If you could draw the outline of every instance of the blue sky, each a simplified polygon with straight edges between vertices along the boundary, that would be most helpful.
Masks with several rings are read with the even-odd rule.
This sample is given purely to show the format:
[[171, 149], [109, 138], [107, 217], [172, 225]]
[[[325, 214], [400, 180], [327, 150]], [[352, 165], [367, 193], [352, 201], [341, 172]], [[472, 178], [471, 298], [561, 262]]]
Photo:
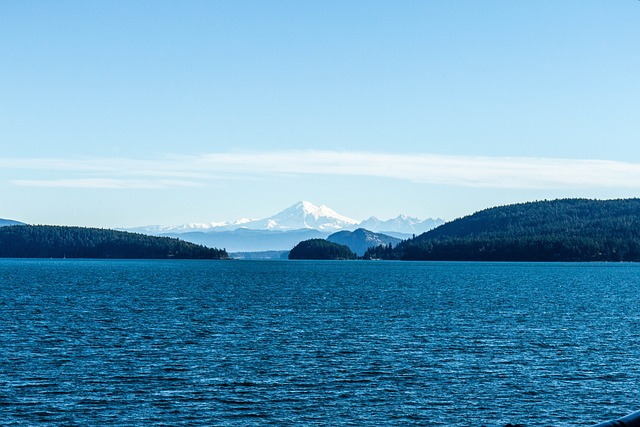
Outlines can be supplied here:
[[325, 205], [358, 220], [374, 215], [384, 219], [401, 214], [452, 219], [495, 205], [561, 197], [619, 198], [640, 196], [640, 54], [640, 2], [633, 0], [514, 0], [368, 1], [10, 1], [0, 2], [0, 176], [1, 217], [36, 223], [109, 227], [215, 221], [268, 216], [302, 199]]

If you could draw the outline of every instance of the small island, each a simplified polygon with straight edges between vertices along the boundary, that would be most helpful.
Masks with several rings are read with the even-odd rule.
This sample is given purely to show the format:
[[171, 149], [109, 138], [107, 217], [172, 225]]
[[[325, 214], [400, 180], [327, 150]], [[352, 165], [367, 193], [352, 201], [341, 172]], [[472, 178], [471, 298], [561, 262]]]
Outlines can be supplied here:
[[206, 247], [174, 238], [149, 236], [140, 234], [106, 229], [75, 227], [36, 225], [12, 225], [0, 227], [0, 258], [95, 258], [118, 259], [224, 259], [228, 258], [227, 250]]
[[322, 239], [311, 239], [299, 243], [289, 252], [289, 259], [294, 260], [342, 260], [355, 259], [356, 255], [347, 246], [335, 243]]

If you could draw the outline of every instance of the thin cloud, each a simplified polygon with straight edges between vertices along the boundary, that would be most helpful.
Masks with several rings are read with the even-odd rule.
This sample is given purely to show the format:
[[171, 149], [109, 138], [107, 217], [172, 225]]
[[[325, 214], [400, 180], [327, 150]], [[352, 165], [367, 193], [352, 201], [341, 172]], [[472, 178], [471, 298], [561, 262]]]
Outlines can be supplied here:
[[209, 153], [199, 156], [171, 156], [155, 159], [106, 158], [72, 159], [0, 159], [0, 169], [21, 171], [38, 170], [40, 178], [47, 172], [51, 179], [13, 179], [14, 185], [45, 187], [108, 188], [169, 188], [205, 185], [220, 179], [245, 179], [249, 177], [321, 175], [376, 177], [423, 183], [471, 187], [523, 189], [620, 188], [640, 188], [640, 164], [636, 163], [602, 160], [562, 159], [516, 157], [490, 157], [450, 156], [420, 153], [412, 154], [391, 154], [363, 152], [307, 151]]
[[55, 188], [102, 189], [162, 189], [180, 187], [197, 187], [203, 185], [196, 182], [169, 180], [130, 180], [108, 179], [95, 179], [90, 178], [86, 179], [63, 179], [41, 180], [12, 180], [13, 184], [21, 186], [32, 187]]
[[366, 176], [388, 178], [431, 184], [444, 184], [458, 186], [496, 188], [568, 188], [613, 187], [640, 188], [640, 164], [600, 160], [559, 159], [537, 158], [451, 156], [428, 154], [390, 154], [358, 152], [309, 151], [258, 153], [218, 153], [205, 155], [196, 160], [197, 168], [238, 173], [256, 173], [269, 174]]

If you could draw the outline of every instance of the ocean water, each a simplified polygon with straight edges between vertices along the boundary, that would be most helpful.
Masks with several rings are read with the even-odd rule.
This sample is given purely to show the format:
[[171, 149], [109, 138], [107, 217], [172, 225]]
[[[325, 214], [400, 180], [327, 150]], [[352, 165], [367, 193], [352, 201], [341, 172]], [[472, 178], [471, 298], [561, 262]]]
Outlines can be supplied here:
[[583, 264], [340, 262], [28, 260], [0, 260], [0, 424], [4, 426], [483, 426], [503, 426], [509, 423], [531, 426], [587, 426], [640, 409], [640, 264]]

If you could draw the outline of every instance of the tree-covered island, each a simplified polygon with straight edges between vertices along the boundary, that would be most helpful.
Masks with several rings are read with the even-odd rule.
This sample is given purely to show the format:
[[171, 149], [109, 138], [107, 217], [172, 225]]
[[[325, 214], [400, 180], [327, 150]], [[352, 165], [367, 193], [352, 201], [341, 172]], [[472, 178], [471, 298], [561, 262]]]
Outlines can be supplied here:
[[0, 227], [0, 257], [5, 258], [94, 258], [127, 259], [225, 259], [229, 256], [224, 249], [211, 248], [183, 241], [175, 238], [151, 236], [107, 229], [37, 225], [14, 225]]
[[311, 239], [299, 243], [289, 252], [289, 259], [325, 260], [338, 260], [354, 259], [357, 257], [347, 246], [335, 243], [322, 239]]

